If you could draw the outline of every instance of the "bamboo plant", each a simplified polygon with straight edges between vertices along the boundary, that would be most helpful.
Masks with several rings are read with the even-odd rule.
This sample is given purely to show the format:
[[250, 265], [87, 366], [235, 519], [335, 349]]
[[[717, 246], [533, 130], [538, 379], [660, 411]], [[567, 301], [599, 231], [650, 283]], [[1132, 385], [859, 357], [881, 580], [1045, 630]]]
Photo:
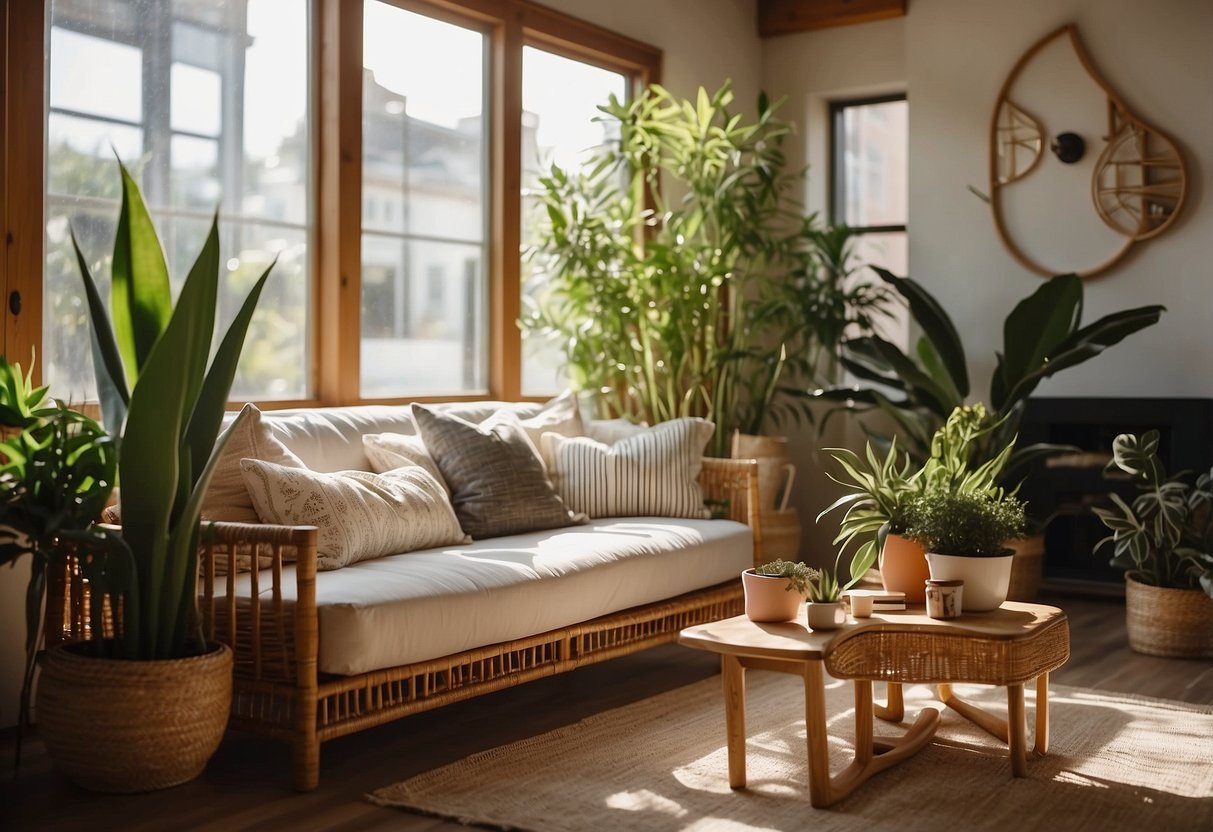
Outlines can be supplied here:
[[[137, 185], [125, 167], [120, 165], [123, 196], [113, 253], [111, 312], [107, 313], [85, 259], [73, 237], [90, 313], [93, 357], [103, 420], [109, 433], [119, 438], [119, 475], [122, 493], [122, 527], [120, 533], [97, 533], [109, 556], [95, 561], [88, 576], [99, 588], [122, 593], [120, 640], [96, 643], [101, 654], [144, 660], [178, 658], [206, 651], [195, 602], [201, 502], [223, 443], [215, 442], [249, 324], [272, 265], [259, 277], [211, 358], [220, 267], [217, 215], [173, 306], [168, 270], [158, 237]], [[94, 602], [100, 604], [102, 592], [94, 592]]]

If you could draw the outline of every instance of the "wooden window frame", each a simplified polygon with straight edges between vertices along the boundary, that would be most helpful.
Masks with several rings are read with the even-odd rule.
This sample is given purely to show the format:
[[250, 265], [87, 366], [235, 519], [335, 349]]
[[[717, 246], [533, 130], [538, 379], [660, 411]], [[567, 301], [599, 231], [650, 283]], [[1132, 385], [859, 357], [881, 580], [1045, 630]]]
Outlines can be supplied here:
[[[488, 389], [484, 394], [363, 398], [360, 389], [361, 263], [362, 0], [311, 0], [312, 164], [315, 219], [311, 231], [311, 398], [260, 402], [267, 409], [317, 406], [495, 399], [521, 401], [522, 338], [516, 323], [521, 311], [521, 178], [522, 48], [533, 46], [626, 75], [634, 92], [661, 79], [662, 50], [528, 0], [381, 0], [404, 9], [485, 32], [489, 39], [488, 66], [489, 148]], [[0, 259], [0, 285], [4, 290], [4, 353], [20, 361], [42, 345], [42, 300], [45, 263], [45, 115], [49, 0], [0, 0], [0, 61], [5, 75], [0, 90], [0, 195], [0, 220], [5, 230], [5, 256]]]

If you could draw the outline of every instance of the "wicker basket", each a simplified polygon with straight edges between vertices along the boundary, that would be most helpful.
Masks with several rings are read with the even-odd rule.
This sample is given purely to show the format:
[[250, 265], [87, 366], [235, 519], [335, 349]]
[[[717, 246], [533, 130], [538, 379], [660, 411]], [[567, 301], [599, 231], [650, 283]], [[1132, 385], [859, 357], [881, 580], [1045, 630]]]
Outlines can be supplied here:
[[229, 717], [232, 686], [232, 650], [220, 644], [204, 655], [176, 660], [136, 661], [97, 658], [83, 654], [84, 644], [54, 646], [44, 655], [35, 704], [38, 729], [56, 766], [73, 781], [86, 788], [109, 792], [139, 792], [170, 787], [198, 777], [220, 743]]
[[1126, 573], [1126, 623], [1130, 648], [1136, 652], [1149, 655], [1178, 658], [1213, 658], [1213, 600], [1200, 589], [1180, 589], [1156, 587], [1135, 580], [1132, 573]]
[[1045, 543], [1043, 534], [1037, 534], [1007, 542], [1007, 546], [1015, 551], [1015, 556], [1013, 560], [1009, 589], [1007, 598], [1012, 601], [1035, 602], [1041, 584]]

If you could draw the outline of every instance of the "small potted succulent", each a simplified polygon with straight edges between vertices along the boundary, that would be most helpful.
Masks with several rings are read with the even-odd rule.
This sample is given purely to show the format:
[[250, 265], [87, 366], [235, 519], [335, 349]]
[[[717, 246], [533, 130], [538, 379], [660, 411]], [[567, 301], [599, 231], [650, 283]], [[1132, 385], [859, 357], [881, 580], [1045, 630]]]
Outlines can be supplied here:
[[906, 511], [906, 535], [926, 548], [931, 579], [964, 580], [964, 609], [976, 612], [996, 609], [1006, 600], [1014, 552], [1006, 547], [1006, 541], [1021, 536], [1026, 524], [1024, 502], [997, 489], [961, 490], [933, 488], [910, 501]]
[[1114, 508], [1093, 509], [1112, 533], [1097, 545], [1097, 551], [1109, 544], [1113, 547], [1112, 565], [1126, 569], [1126, 622], [1130, 646], [1135, 652], [1168, 657], [1213, 658], [1213, 469], [1192, 479], [1183, 473], [1168, 477], [1158, 456], [1159, 432], [1151, 430], [1139, 437], [1127, 434], [1116, 437], [1113, 444], [1113, 459], [1107, 469], [1128, 473], [1141, 492], [1130, 505], [1113, 492]]
[[[810, 580], [808, 588], [807, 620], [810, 629], [815, 630], [835, 629], [839, 626], [841, 617], [841, 593], [844, 587], [840, 586], [835, 571], [824, 570], [816, 571], [816, 577]], [[856, 581], [852, 581], [845, 586], [849, 588]]]
[[761, 623], [792, 621], [796, 616], [808, 590], [809, 584], [819, 573], [802, 562], [777, 560], [743, 571], [742, 576], [745, 599], [745, 613], [750, 620]]

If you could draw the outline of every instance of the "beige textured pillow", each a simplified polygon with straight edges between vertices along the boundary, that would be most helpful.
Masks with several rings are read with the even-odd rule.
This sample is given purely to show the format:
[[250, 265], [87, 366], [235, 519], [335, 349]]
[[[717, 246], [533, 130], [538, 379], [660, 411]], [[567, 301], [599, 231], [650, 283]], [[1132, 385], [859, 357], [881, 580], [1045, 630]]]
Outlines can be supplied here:
[[587, 514], [590, 518], [645, 516], [689, 518], [706, 518], [710, 516], [698, 481], [705, 446], [715, 428], [712, 422], [697, 418], [682, 418], [663, 423], [609, 446], [586, 437], [567, 438], [551, 433], [545, 434], [543, 441], [552, 464], [549, 472], [557, 492], [571, 510]]
[[443, 487], [420, 466], [403, 467], [384, 474], [356, 471], [323, 473], [250, 459], [241, 462], [244, 479], [259, 516], [264, 522], [291, 525], [315, 525], [318, 529], [318, 568], [324, 570], [338, 569], [354, 562], [421, 549], [470, 542], [458, 523]]
[[[545, 404], [542, 410], [534, 416], [519, 421], [538, 453], [542, 448], [541, 438], [544, 433], [553, 432], [566, 437], [580, 436], [584, 433], [576, 398], [571, 391], [566, 391]], [[489, 424], [486, 419], [481, 425]], [[547, 464], [541, 453], [541, 459]]]
[[303, 462], [275, 437], [256, 406], [250, 403], [243, 407], [244, 417], [227, 430], [234, 430], [217, 464], [202, 505], [202, 516], [208, 520], [259, 523], [259, 518], [246, 487], [240, 464], [242, 459], [251, 458], [290, 468], [304, 468]]
[[420, 436], [394, 433], [366, 434], [362, 438], [365, 452], [375, 473], [385, 473], [404, 466], [414, 465], [423, 468], [439, 482], [449, 495], [449, 488]]

